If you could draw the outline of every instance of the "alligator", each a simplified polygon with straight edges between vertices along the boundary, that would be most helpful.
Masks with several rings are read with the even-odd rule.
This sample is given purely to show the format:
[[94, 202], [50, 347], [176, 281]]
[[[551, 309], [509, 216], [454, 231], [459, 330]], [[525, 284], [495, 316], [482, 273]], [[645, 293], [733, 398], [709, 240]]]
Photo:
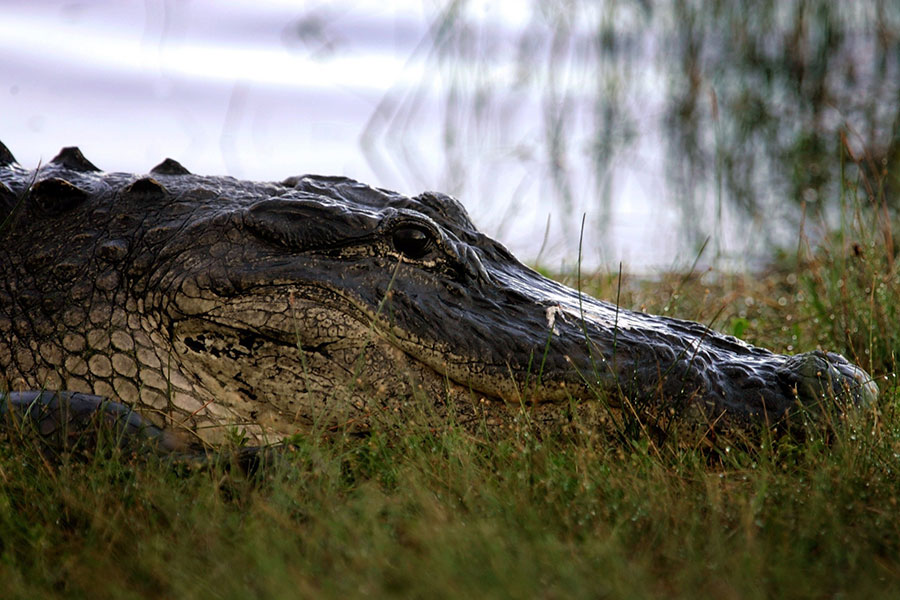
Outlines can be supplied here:
[[6, 147], [0, 144], [0, 388], [4, 415], [34, 416], [56, 428], [71, 415], [102, 414], [130, 428], [164, 434], [170, 446], [187, 436], [215, 444], [236, 431], [263, 443], [318, 427], [362, 431], [386, 415], [401, 423], [423, 419], [475, 428], [513, 426], [522, 418], [545, 424], [567, 423], [583, 415], [643, 410], [660, 418], [685, 419], [709, 428], [780, 422], [798, 410], [872, 405], [879, 391], [869, 375], [837, 354], [814, 351], [787, 357], [750, 345], [698, 323], [627, 310], [552, 281], [519, 262], [504, 246], [478, 231], [457, 199], [431, 191], [412, 197], [338, 176], [296, 176], [277, 183], [195, 175], [170, 158], [141, 175], [101, 171], [75, 147], [65, 148], [48, 163], [31, 170], [20, 166]]

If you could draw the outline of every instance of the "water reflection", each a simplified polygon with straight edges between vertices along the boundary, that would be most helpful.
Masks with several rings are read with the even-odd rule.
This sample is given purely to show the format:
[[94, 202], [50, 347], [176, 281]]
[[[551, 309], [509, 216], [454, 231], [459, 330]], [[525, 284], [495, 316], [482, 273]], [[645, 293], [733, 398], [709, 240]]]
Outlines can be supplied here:
[[[838, 3], [793, 0], [744, 3], [722, 1], [533, 3], [525, 26], [506, 39], [484, 21], [470, 3], [455, 3], [439, 18], [428, 56], [445, 81], [443, 149], [448, 167], [442, 185], [464, 197], [493, 197], [504, 192], [495, 184], [500, 179], [520, 181], [504, 191], [510, 197], [520, 193], [521, 186], [537, 186], [540, 196], [567, 211], [588, 211], [594, 228], [607, 238], [625, 206], [636, 204], [657, 213], [674, 206], [686, 254], [709, 238], [718, 257], [764, 256], [771, 244], [788, 244], [796, 238], [801, 215], [814, 221], [832, 214], [841, 196], [841, 175], [853, 181], [865, 175], [874, 186], [883, 180], [890, 199], [897, 184], [900, 136], [900, 3], [887, 1]], [[390, 101], [391, 116], [379, 127], [400, 140], [422, 125], [414, 92]], [[481, 76], [508, 60], [516, 61], [515, 77], [511, 81]]]
[[840, 176], [888, 189], [887, 199], [895, 198], [900, 170], [900, 5], [894, 0], [837, 3], [791, 0], [740, 3], [720, 1], [488, 2], [330, 2], [312, 6], [280, 2], [0, 2], [0, 115], [0, 138], [30, 167], [63, 145], [80, 144], [93, 161], [108, 169], [143, 171], [169, 154], [195, 171], [264, 179], [300, 172], [339, 173], [408, 193], [434, 188], [460, 196], [479, 225], [524, 258], [556, 268], [576, 261], [584, 213], [584, 260], [589, 267], [625, 265], [634, 270], [690, 265], [705, 240], [710, 239], [704, 259], [743, 267], [766, 254], [772, 245], [794, 242], [803, 211], [809, 223], [829, 215], [840, 199]]

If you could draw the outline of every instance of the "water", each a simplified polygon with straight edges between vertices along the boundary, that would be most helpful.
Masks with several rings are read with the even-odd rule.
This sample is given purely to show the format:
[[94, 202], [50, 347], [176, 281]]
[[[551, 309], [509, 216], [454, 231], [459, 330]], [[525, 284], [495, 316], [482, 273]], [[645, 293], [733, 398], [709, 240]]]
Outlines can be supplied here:
[[408, 1], [298, 3], [294, 2], [116, 1], [0, 3], [0, 138], [26, 167], [51, 159], [61, 146], [79, 145], [90, 160], [105, 170], [144, 172], [169, 155], [195, 172], [264, 180], [302, 173], [341, 174], [411, 195], [429, 188], [458, 195], [482, 230], [503, 241], [519, 257], [554, 269], [574, 266], [581, 241], [584, 267], [648, 271], [689, 266], [705, 242], [701, 263], [736, 268], [757, 266], [774, 244], [795, 241], [803, 204], [813, 226], [838, 199], [842, 131], [849, 150], [884, 171], [898, 159], [898, 39], [900, 12], [896, 2], [821, 3], [796, 1], [754, 3], [752, 12], [726, 2], [627, 3], [459, 2], [452, 4]]

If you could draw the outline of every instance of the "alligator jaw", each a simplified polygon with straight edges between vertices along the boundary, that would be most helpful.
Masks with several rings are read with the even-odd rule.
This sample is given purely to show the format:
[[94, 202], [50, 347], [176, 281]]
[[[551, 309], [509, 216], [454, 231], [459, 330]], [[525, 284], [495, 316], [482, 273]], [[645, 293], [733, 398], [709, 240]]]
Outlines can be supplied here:
[[[222, 296], [179, 302], [199, 315], [190, 327], [175, 324], [177, 348], [187, 369], [212, 388], [222, 379], [238, 382], [217, 392], [217, 397], [253, 398], [240, 412], [250, 411], [259, 420], [261, 403], [270, 402], [282, 421], [292, 414], [307, 416], [342, 403], [359, 413], [372, 410], [367, 394], [390, 390], [409, 398], [418, 384], [435, 396], [465, 403], [473, 398], [500, 399], [515, 408], [524, 405], [551, 412], [558, 409], [547, 405], [601, 401], [616, 408], [624, 403], [657, 414], [671, 410], [711, 422], [740, 425], [753, 420], [775, 422], [804, 407], [813, 409], [824, 402], [844, 408], [872, 403], [878, 390], [867, 374], [838, 355], [815, 352], [789, 357], [758, 348], [695, 323], [629, 311], [585, 295], [543, 277], [522, 265], [482, 254], [481, 261], [489, 277], [456, 292], [433, 293], [438, 283], [413, 264], [389, 262], [381, 269], [386, 275], [373, 285], [369, 272], [344, 268], [339, 277], [312, 275], [307, 261], [285, 262], [276, 280], [260, 281], [252, 271], [247, 280], [229, 279]], [[318, 272], [340, 272], [340, 262], [319, 263]], [[355, 419], [352, 409], [339, 418]]]
[[[805, 409], [820, 412], [825, 404], [842, 410], [874, 404], [879, 390], [868, 374], [839, 355], [817, 351], [793, 356], [779, 355], [716, 332], [700, 324], [628, 311], [595, 299], [544, 278], [523, 265], [498, 264], [488, 258], [483, 260], [493, 284], [479, 288], [488, 298], [482, 300], [483, 307], [470, 318], [463, 312], [454, 313], [455, 330], [488, 342], [469, 351], [469, 356], [479, 356], [478, 364], [453, 354], [453, 346], [409, 341], [403, 327], [385, 320], [382, 327], [404, 351], [462, 384], [517, 405], [602, 400], [609, 405], [643, 406], [656, 413], [673, 409], [694, 414], [707, 421], [739, 425], [755, 420], [775, 422]], [[398, 293], [391, 296], [399, 315], [411, 309], [402, 302], [409, 294]], [[398, 291], [403, 290], [403, 280], [397, 282]], [[456, 339], [457, 347], [466, 343]]]
[[[696, 323], [650, 316], [614, 307], [542, 278], [523, 266], [514, 281], [518, 304], [496, 302], [470, 318], [458, 312], [458, 328], [469, 333], [485, 328], [500, 337], [509, 329], [509, 311], [515, 315], [514, 325], [541, 323], [529, 329], [530, 336], [507, 335], [506, 343], [477, 348], [466, 355], [457, 352], [437, 328], [420, 329], [417, 336], [391, 316], [411, 312], [405, 301], [410, 295], [403, 269], [392, 283], [395, 287], [374, 307], [347, 288], [329, 290], [287, 286], [259, 297], [229, 302], [227, 314], [218, 315], [219, 323], [247, 323], [242, 335], [275, 338], [296, 362], [302, 352], [328, 358], [329, 349], [344, 348], [342, 359], [331, 368], [345, 382], [359, 380], [362, 371], [349, 368], [372, 346], [397, 349], [414, 362], [409, 368], [421, 379], [443, 382], [488, 398], [498, 398], [515, 407], [601, 400], [614, 407], [623, 401], [655, 411], [677, 407], [712, 422], [739, 424], [750, 420], [779, 421], [798, 409], [820, 410], [822, 404], [836, 405], [842, 409], [874, 403], [878, 388], [867, 374], [838, 355], [817, 351], [788, 357], [750, 346], [735, 338], [722, 335]], [[502, 287], [504, 279], [495, 273], [492, 284], [494, 293]], [[374, 377], [369, 373], [363, 378], [389, 380], [384, 374]], [[393, 381], [388, 386], [396, 390], [403, 385]], [[340, 309], [323, 309], [326, 304]], [[365, 343], [346, 343], [355, 339]]]

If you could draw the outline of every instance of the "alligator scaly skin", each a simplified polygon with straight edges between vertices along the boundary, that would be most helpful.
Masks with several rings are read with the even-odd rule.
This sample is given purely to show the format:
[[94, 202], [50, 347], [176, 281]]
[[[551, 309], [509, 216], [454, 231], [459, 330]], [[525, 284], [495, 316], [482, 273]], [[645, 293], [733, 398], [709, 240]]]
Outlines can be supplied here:
[[457, 200], [431, 191], [412, 198], [340, 177], [304, 176], [266, 183], [194, 175], [169, 158], [145, 175], [101, 172], [75, 148], [67, 148], [40, 169], [24, 169], [0, 143], [0, 391], [46, 393], [8, 396], [20, 406], [63, 390], [100, 404], [106, 399], [132, 407], [157, 427], [189, 431], [203, 440], [217, 441], [233, 426], [264, 442], [316, 426], [364, 428], [381, 413], [429, 415], [474, 426], [510, 424], [523, 406], [539, 421], [556, 422], [600, 402], [660, 409], [658, 413], [723, 424], [779, 420], [800, 405], [816, 407], [822, 400], [850, 406], [874, 402], [878, 390], [867, 374], [838, 355], [819, 351], [793, 356], [777, 355], [691, 322], [628, 311], [553, 282], [518, 262], [502, 245], [478, 232]]

